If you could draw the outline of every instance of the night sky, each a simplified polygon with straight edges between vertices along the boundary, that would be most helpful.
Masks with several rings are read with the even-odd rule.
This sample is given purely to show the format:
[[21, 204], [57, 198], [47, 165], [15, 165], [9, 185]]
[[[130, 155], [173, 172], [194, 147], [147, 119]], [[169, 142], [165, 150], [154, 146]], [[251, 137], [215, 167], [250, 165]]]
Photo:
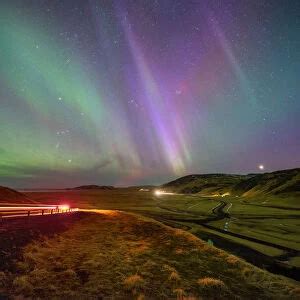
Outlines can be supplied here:
[[84, 1], [42, 0], [30, 1], [0, 0], [0, 184], [15, 187], [68, 187], [83, 184], [103, 184], [120, 185], [157, 184], [191, 173], [241, 173], [264, 172], [300, 166], [300, 1], [228, 0], [221, 1], [187, 0], [154, 0]]

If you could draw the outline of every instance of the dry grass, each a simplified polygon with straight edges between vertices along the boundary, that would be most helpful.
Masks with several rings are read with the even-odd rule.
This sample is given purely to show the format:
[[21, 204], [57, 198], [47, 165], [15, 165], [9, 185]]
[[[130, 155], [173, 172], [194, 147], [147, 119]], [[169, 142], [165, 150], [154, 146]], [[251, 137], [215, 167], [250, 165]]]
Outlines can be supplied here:
[[136, 299], [139, 300], [144, 300], [145, 299], [145, 295], [143, 294], [139, 294]]
[[0, 291], [6, 284], [7, 279], [5, 273], [4, 272], [0, 272]]
[[201, 278], [197, 280], [197, 282], [201, 287], [218, 288], [216, 289], [220, 288], [221, 289], [225, 287], [225, 286], [224, 282], [218, 279], [207, 277], [205, 278]]
[[182, 255], [188, 253], [188, 251], [183, 250], [185, 249], [180, 248], [176, 248], [175, 250], [175, 254], [180, 255]]
[[176, 296], [176, 298], [177, 300], [181, 300], [185, 299], [185, 291], [183, 289], [179, 288], [175, 289], [174, 288], [173, 292]]
[[168, 279], [171, 281], [175, 282], [179, 282], [181, 278], [180, 279], [180, 275], [175, 271], [172, 271], [169, 276]]
[[241, 260], [237, 257], [233, 255], [228, 255], [225, 259], [227, 260], [225, 261], [232, 265], [235, 265], [239, 263], [240, 261]]
[[299, 287], [291, 281], [261, 270], [233, 256], [206, 244], [192, 235], [179, 230], [175, 230], [154, 221], [145, 218], [119, 212], [102, 211], [98, 213], [84, 213], [83, 217], [69, 229], [54, 237], [34, 242], [26, 246], [23, 252], [23, 257], [17, 262], [18, 268], [18, 273], [0, 273], [0, 296], [57, 299], [96, 299], [100, 298], [111, 299], [213, 299], [229, 299], [297, 299], [299, 295]]
[[128, 277], [124, 280], [124, 285], [127, 290], [134, 290], [142, 288], [144, 281], [142, 277], [140, 275], [136, 274]]
[[132, 244], [129, 250], [130, 253], [136, 255], [140, 255], [146, 252], [150, 247], [150, 243], [145, 241], [141, 241], [137, 243], [136, 242], [132, 243]]
[[212, 297], [215, 295], [219, 295], [219, 297], [225, 298], [230, 297], [230, 292], [229, 292], [227, 287], [223, 281], [219, 279], [208, 277], [204, 277], [206, 278], [201, 278], [197, 280], [197, 285], [198, 283], [200, 293], [205, 296], [208, 297]]

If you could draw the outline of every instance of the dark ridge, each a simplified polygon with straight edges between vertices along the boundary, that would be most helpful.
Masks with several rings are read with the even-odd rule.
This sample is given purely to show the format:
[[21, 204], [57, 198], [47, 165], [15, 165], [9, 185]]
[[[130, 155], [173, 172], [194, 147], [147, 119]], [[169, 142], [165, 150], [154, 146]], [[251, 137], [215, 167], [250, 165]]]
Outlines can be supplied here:
[[0, 202], [5, 203], [32, 203], [33, 201], [25, 195], [24, 194], [10, 188], [6, 187], [0, 186]]
[[111, 190], [115, 188], [112, 186], [106, 186], [90, 185], [82, 185], [84, 186], [80, 186], [73, 188], [70, 189], [75, 190]]

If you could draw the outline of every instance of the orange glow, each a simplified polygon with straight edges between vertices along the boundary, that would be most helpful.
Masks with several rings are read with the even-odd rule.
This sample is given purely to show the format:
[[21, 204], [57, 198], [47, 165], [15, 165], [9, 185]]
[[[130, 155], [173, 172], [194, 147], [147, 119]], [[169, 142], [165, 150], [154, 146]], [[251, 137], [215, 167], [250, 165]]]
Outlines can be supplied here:
[[162, 192], [158, 190], [156, 190], [155, 193], [156, 196], [158, 196], [162, 194]]
[[78, 209], [78, 211], [87, 212], [92, 212], [106, 215], [113, 216], [117, 216], [119, 215], [119, 211], [115, 210], [109, 210], [93, 209]]
[[155, 190], [154, 193], [156, 196], [167, 195], [175, 195], [175, 193], [162, 191], [163, 190]]
[[66, 204], [62, 205], [59, 205], [59, 209], [64, 210], [69, 210], [70, 208], [70, 206]]

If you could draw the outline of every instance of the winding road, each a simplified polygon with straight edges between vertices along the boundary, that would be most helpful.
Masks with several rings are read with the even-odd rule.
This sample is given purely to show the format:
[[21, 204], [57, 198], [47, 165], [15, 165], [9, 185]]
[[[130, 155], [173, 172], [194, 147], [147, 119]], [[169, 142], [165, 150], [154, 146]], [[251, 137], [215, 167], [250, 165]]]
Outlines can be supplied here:
[[[151, 217], [170, 226], [187, 230], [194, 228], [190, 225], [185, 223], [195, 224], [220, 233], [259, 244], [272, 247], [284, 251], [284, 253], [278, 256], [274, 257], [269, 256], [240, 243], [227, 239], [211, 232], [206, 237], [202, 234], [194, 233], [201, 238], [208, 239], [213, 239], [217, 246], [230, 251], [256, 265], [267, 269], [272, 272], [277, 273], [299, 280], [300, 276], [299, 268], [293, 267], [284, 262], [292, 258], [300, 255], [300, 251], [291, 248], [276, 244], [263, 240], [233, 232], [216, 227], [209, 224], [211, 222], [226, 219], [237, 220], [229, 214], [229, 210], [232, 206], [232, 204], [222, 200], [214, 207], [211, 210], [212, 214], [205, 218], [198, 219], [204, 216], [196, 212], [192, 212], [180, 209], [171, 208], [161, 204], [163, 202], [162, 201], [157, 201], [156, 205], [159, 209], [183, 215], [186, 216], [181, 218], [179, 215], [163, 216], [152, 215]], [[189, 209], [201, 204], [199, 202], [188, 207]], [[188, 219], [187, 216], [191, 216]]]

